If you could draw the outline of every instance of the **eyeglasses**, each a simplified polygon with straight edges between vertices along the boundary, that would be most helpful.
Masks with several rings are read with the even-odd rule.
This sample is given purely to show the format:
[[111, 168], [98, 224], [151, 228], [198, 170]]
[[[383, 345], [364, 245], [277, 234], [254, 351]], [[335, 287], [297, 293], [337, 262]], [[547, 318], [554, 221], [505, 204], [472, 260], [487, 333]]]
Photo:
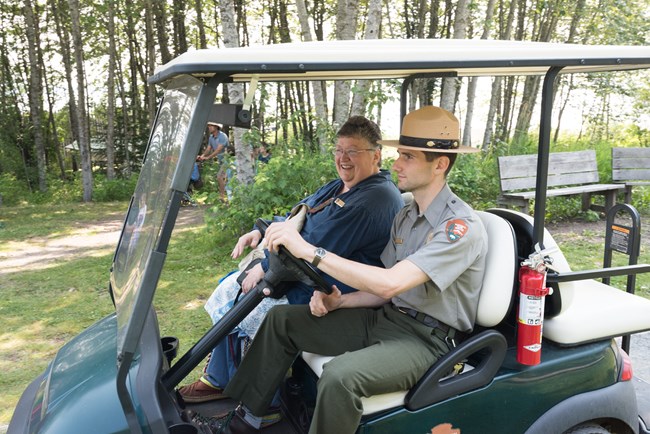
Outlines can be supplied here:
[[377, 149], [372, 148], [356, 150], [356, 149], [345, 150], [336, 148], [333, 152], [333, 156], [334, 155], [338, 157], [344, 156], [342, 155], [345, 154], [350, 158], [354, 158], [356, 157], [363, 152], [370, 151], [374, 151]]

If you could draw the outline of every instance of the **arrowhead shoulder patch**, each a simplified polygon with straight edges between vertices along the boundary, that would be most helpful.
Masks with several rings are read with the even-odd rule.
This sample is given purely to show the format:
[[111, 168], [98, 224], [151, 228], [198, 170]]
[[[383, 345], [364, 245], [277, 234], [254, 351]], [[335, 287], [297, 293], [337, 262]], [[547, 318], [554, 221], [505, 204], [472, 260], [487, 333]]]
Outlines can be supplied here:
[[464, 220], [458, 219], [454, 219], [447, 222], [446, 231], [447, 239], [452, 243], [457, 241], [463, 237], [467, 233], [468, 229], [467, 225]]

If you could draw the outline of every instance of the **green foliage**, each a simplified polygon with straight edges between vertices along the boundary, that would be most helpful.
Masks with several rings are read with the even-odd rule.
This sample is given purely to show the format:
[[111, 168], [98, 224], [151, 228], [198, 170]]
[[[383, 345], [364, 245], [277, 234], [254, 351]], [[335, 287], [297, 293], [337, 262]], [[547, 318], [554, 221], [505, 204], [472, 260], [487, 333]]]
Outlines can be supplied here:
[[129, 200], [135, 189], [138, 177], [134, 176], [128, 179], [118, 179], [108, 180], [104, 175], [99, 175], [95, 175], [93, 194], [93, 200], [99, 202], [122, 201]]
[[207, 200], [214, 204], [210, 212], [217, 217], [207, 218], [210, 232], [230, 240], [235, 239], [250, 229], [257, 218], [269, 219], [276, 215], [284, 215], [298, 202], [324, 184], [337, 176], [331, 155], [297, 150], [281, 151], [277, 149], [268, 164], [260, 165], [253, 184], [248, 186], [239, 184], [235, 179], [231, 180], [232, 196], [228, 203], [220, 202], [217, 193], [212, 193]]
[[452, 190], [462, 199], [476, 209], [487, 209], [496, 205], [496, 199], [499, 193], [499, 189], [496, 156], [494, 152], [479, 154], [463, 154], [459, 155], [454, 166], [448, 176], [448, 182]]
[[27, 187], [17, 180], [15, 175], [11, 173], [0, 174], [0, 205], [9, 206], [18, 204], [24, 198]]
[[[82, 201], [83, 191], [81, 181], [81, 173], [68, 173], [66, 180], [52, 175], [48, 176], [47, 183], [48, 188], [46, 192], [30, 192], [29, 187], [25, 182], [18, 179], [11, 173], [0, 174], [0, 194], [3, 206], [13, 206], [21, 203], [40, 204], [73, 203]], [[137, 182], [137, 175], [130, 178], [121, 178], [107, 181], [105, 174], [94, 174], [93, 202], [102, 202], [121, 201], [130, 199]]]

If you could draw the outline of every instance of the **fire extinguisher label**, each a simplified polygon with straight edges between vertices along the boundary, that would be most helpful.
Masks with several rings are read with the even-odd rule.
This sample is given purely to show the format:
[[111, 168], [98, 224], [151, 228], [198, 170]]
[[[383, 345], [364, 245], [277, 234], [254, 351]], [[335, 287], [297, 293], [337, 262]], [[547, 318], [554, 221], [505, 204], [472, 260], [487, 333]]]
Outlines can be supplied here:
[[541, 344], [533, 344], [535, 345], [524, 346], [524, 350], [525, 349], [532, 352], [537, 352], [541, 350]]
[[521, 294], [519, 308], [519, 312], [518, 319], [520, 323], [528, 325], [541, 325], [543, 316], [544, 301], [543, 297], [527, 295]]

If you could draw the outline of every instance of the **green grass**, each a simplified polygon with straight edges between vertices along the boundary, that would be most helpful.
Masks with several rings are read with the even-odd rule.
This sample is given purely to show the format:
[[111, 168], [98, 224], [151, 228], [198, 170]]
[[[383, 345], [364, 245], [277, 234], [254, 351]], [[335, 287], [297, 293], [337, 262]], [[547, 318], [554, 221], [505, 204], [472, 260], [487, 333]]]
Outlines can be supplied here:
[[20, 240], [28, 237], [45, 236], [64, 236], [76, 229], [75, 223], [80, 222], [115, 219], [122, 219], [128, 207], [128, 202], [107, 202], [105, 203], [68, 203], [56, 205], [28, 205], [8, 208], [0, 206], [0, 252], [5, 241]]
[[[19, 272], [0, 273], [0, 317], [4, 320], [0, 337], [0, 419], [0, 426], [8, 423], [19, 397], [29, 382], [42, 372], [61, 346], [85, 328], [114, 311], [108, 291], [109, 270], [115, 245], [96, 256], [77, 255], [71, 259], [49, 263], [45, 269]], [[229, 254], [232, 244], [220, 248], [205, 230], [205, 223], [194, 227], [177, 227], [169, 247], [166, 262], [154, 303], [158, 312], [162, 335], [174, 335], [180, 339], [180, 352], [186, 351], [212, 325], [202, 306], [216, 285], [219, 277], [231, 270], [235, 265]], [[76, 232], [82, 222], [104, 221], [108, 219], [122, 219], [128, 206], [126, 202], [64, 205], [46, 205], [11, 208], [0, 207], [0, 256], [7, 251], [6, 245], [17, 246], [30, 237], [59, 237]]]
[[[0, 337], [0, 389], [0, 426], [9, 422], [16, 403], [27, 384], [44, 370], [58, 348], [86, 327], [114, 310], [107, 290], [109, 269], [113, 253], [112, 248], [94, 256], [79, 255], [68, 260], [51, 263], [46, 269], [0, 274], [0, 318], [4, 319]], [[185, 226], [176, 228], [169, 247], [165, 265], [154, 301], [158, 315], [162, 336], [173, 335], [180, 339], [179, 355], [188, 350], [211, 325], [203, 305], [221, 277], [236, 266], [229, 254], [235, 240], [220, 238], [206, 231], [205, 223], [193, 227]], [[28, 206], [15, 208], [0, 208], [0, 256], [7, 251], [4, 246], [21, 242], [30, 236], [48, 237], [74, 233], [82, 222], [104, 221], [109, 218], [122, 219], [128, 205], [125, 201], [112, 203]], [[573, 269], [578, 270], [602, 267], [603, 244], [602, 231], [584, 230], [580, 233], [567, 232], [560, 234], [553, 233]], [[641, 295], [650, 297], [650, 274], [639, 277], [637, 287]], [[639, 262], [650, 263], [647, 239]], [[193, 380], [198, 374], [199, 366], [187, 381]], [[622, 265], [623, 258], [618, 254], [616, 264]], [[624, 282], [617, 282], [618, 287], [624, 287]], [[650, 216], [645, 216], [644, 222], [650, 221]]]

